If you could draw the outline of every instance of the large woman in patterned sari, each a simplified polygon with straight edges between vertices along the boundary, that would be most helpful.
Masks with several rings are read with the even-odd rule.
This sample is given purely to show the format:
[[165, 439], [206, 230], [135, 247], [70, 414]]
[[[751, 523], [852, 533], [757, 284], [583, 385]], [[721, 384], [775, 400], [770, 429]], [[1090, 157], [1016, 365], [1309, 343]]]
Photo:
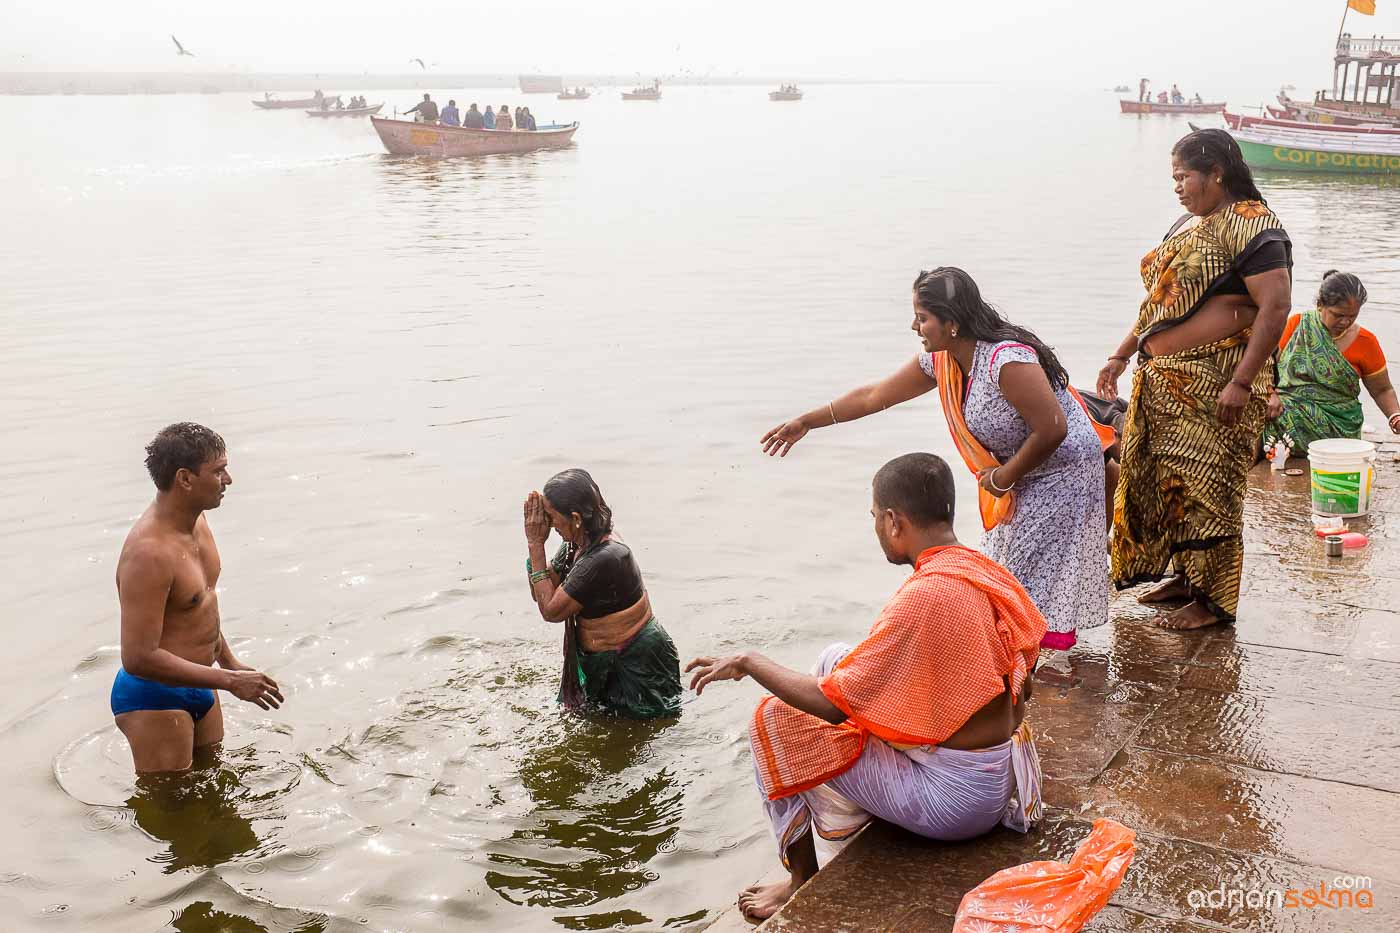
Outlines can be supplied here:
[[1189, 212], [1140, 263], [1146, 293], [1136, 323], [1099, 375], [1099, 393], [1111, 398], [1133, 352], [1139, 354], [1122, 443], [1121, 479], [1116, 491], [1111, 549], [1112, 578], [1120, 589], [1172, 575], [1140, 599], [1147, 603], [1186, 603], [1157, 620], [1165, 628], [1190, 629], [1233, 620], [1238, 603], [1243, 555], [1242, 526], [1246, 475], [1255, 459], [1273, 379], [1272, 356], [1290, 309], [1291, 244], [1277, 217], [1267, 208], [1235, 141], [1221, 129], [1195, 131], [1178, 142], [1171, 155], [1177, 197]]

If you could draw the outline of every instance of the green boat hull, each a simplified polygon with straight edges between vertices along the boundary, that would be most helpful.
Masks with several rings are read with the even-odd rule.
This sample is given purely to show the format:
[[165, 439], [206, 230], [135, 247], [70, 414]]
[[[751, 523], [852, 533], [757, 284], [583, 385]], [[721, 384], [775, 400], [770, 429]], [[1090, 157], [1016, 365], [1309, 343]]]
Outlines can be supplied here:
[[1255, 169], [1349, 174], [1400, 175], [1400, 155], [1327, 152], [1314, 149], [1270, 145], [1243, 140], [1237, 140], [1247, 163]]

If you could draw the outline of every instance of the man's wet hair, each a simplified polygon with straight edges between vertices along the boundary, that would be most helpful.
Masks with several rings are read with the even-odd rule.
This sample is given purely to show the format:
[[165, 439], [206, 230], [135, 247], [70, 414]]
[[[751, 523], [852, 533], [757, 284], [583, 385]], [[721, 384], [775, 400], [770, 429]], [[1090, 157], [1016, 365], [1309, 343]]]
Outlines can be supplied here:
[[939, 522], [952, 523], [954, 515], [955, 493], [952, 473], [947, 463], [939, 456], [928, 453], [910, 453], [889, 461], [876, 474], [873, 483], [873, 496], [875, 504], [881, 510], [890, 509], [903, 515], [919, 527], [929, 527]]
[[160, 431], [146, 447], [146, 467], [156, 487], [162, 491], [167, 491], [172, 487], [176, 473], [182, 468], [198, 474], [201, 466], [226, 452], [225, 442], [219, 434], [198, 423], [182, 422], [170, 425]]

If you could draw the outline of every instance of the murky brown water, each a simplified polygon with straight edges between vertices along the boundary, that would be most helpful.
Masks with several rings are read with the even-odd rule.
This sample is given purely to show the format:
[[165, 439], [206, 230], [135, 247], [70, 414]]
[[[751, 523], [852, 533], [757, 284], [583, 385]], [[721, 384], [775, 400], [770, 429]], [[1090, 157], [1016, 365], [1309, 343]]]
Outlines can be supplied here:
[[[953, 454], [933, 401], [809, 439], [783, 463], [759, 458], [756, 438], [776, 421], [896, 365], [915, 349], [906, 328], [908, 283], [921, 266], [963, 264], [991, 299], [1059, 347], [1079, 384], [1088, 384], [1138, 303], [1137, 260], [1175, 217], [1165, 154], [1185, 123], [1119, 117], [1108, 94], [1084, 94], [1032, 115], [998, 88], [816, 87], [800, 105], [769, 105], [760, 89], [668, 89], [661, 104], [532, 102], [540, 118], [584, 119], [575, 149], [523, 157], [431, 163], [386, 158], [366, 123], [257, 112], [241, 97], [0, 99], [6, 126], [23, 126], [0, 158], [7, 222], [0, 230], [0, 322], [7, 339], [0, 398], [6, 441], [0, 452], [0, 601], [7, 619], [6, 691], [0, 697], [0, 775], [6, 788], [0, 907], [5, 929], [195, 930], [696, 927], [773, 859], [753, 789], [744, 730], [756, 687], [721, 684], [668, 725], [605, 725], [561, 716], [553, 706], [559, 631], [538, 620], [524, 588], [520, 500], [560, 467], [584, 464], [596, 475], [645, 571], [655, 606], [685, 656], [752, 645], [799, 667], [825, 642], [860, 634], [901, 576], [875, 549], [867, 517], [869, 475], [888, 457], [917, 448]], [[208, 422], [229, 439], [235, 485], [212, 521], [224, 559], [220, 601], [237, 650], [283, 683], [289, 703], [273, 715], [230, 701], [228, 745], [217, 764], [182, 782], [136, 790], [106, 699], [118, 661], [113, 566], [125, 529], [151, 496], [140, 449], [159, 426], [182, 418]], [[1360, 273], [1373, 294], [1364, 322], [1400, 353], [1395, 243], [1400, 188], [1276, 177], [1264, 186], [1296, 241], [1300, 293], [1334, 265]]]

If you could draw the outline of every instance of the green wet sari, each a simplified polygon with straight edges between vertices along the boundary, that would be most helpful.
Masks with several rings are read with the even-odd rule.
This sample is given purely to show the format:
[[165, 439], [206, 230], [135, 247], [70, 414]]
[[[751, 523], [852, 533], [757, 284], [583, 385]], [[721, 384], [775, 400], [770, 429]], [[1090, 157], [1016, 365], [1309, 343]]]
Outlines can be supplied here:
[[1363, 411], [1360, 401], [1361, 379], [1346, 359], [1323, 322], [1320, 312], [1313, 310], [1303, 314], [1290, 340], [1279, 356], [1277, 390], [1283, 405], [1282, 415], [1266, 427], [1264, 437], [1266, 447], [1285, 437], [1294, 456], [1306, 456], [1309, 444], [1321, 438], [1359, 438], [1363, 422]]
[[[558, 699], [566, 708], [577, 711], [591, 711], [632, 719], [676, 718], [680, 712], [681, 686], [678, 652], [669, 634], [653, 617], [630, 639], [614, 651], [586, 652], [581, 645], [578, 619], [573, 617], [565, 622], [564, 659]], [[551, 562], [551, 567], [562, 579], [567, 577], [576, 557], [571, 547], [566, 544], [560, 548]]]

